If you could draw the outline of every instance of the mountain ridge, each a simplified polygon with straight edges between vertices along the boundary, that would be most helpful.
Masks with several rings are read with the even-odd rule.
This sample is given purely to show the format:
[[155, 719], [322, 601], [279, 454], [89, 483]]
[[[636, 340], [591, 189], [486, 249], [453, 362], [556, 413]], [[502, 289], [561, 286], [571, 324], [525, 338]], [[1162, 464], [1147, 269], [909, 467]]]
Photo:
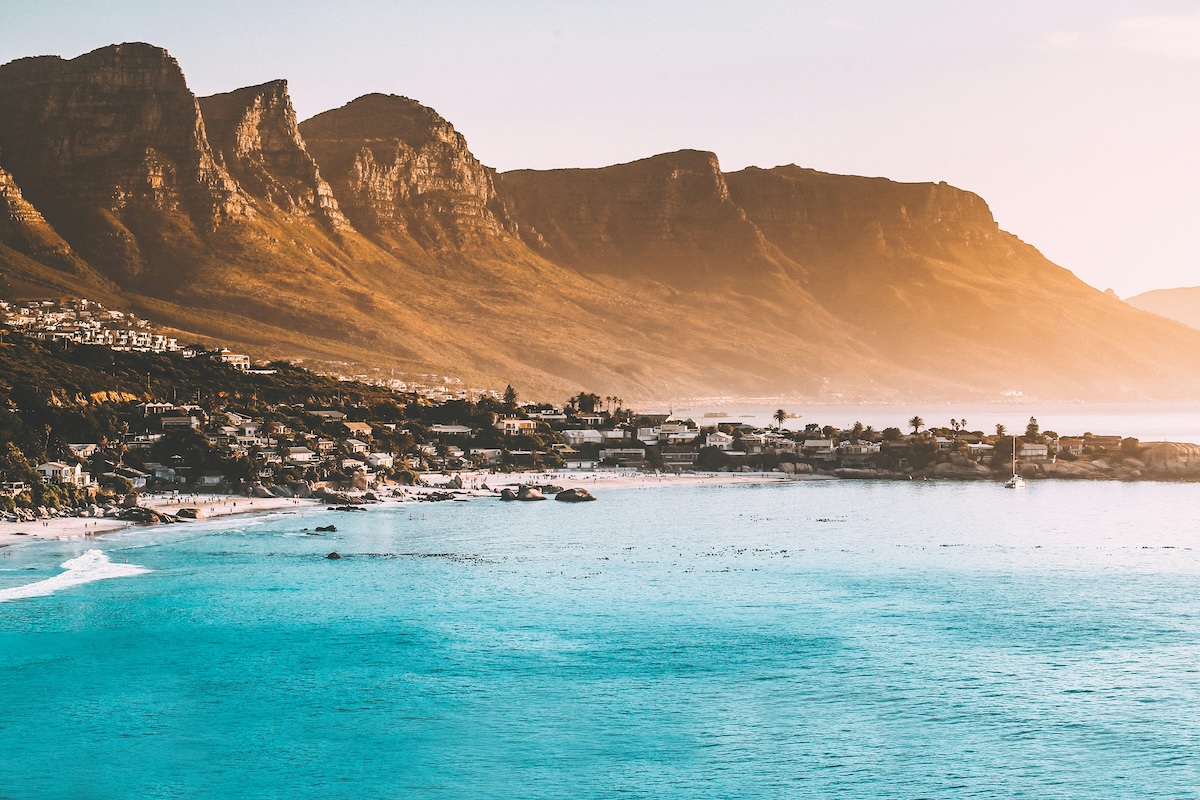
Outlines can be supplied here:
[[824, 173], [794, 165], [723, 172], [716, 154], [688, 149], [595, 169], [496, 171], [479, 162], [454, 124], [412, 98], [375, 92], [298, 122], [283, 79], [198, 99], [171, 54], [150, 44], [108, 46], [75, 58], [37, 57], [0, 65], [0, 288], [11, 293], [91, 293], [172, 326], [261, 355], [455, 374], [479, 385], [516, 384], [525, 394], [615, 390], [627, 399], [714, 395], [794, 396], [815, 399], [998, 398], [1011, 389], [1046, 398], [1140, 399], [1191, 396], [1200, 383], [1200, 333], [1131, 308], [1086, 285], [996, 224], [982, 197], [941, 183], [914, 184]]

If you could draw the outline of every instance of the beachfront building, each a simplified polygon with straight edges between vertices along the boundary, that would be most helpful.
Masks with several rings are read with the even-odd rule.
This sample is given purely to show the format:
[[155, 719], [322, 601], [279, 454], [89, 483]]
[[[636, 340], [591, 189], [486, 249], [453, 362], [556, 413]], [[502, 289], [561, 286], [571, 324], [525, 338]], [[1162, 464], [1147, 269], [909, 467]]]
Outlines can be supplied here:
[[723, 451], [731, 451], [734, 447], [734, 436], [720, 431], [711, 433], [706, 436], [705, 447], [714, 447]]
[[586, 444], [600, 444], [604, 442], [604, 437], [600, 431], [593, 429], [571, 429], [573, 430], [563, 430], [562, 435], [566, 444], [572, 447], [577, 447]]
[[37, 471], [41, 476], [44, 483], [86, 487], [92, 484], [92, 476], [85, 472], [80, 464], [69, 464], [58, 461], [50, 461], [37, 466]]
[[1048, 444], [1034, 443], [1023, 443], [1018, 454], [1018, 458], [1025, 461], [1044, 461], [1050, 459], [1049, 448]]
[[390, 453], [374, 452], [367, 455], [366, 461], [373, 469], [392, 468], [394, 464], [394, 456]]
[[646, 460], [646, 449], [642, 447], [613, 447], [599, 450], [599, 458], [601, 462], [613, 464], [620, 466], [628, 466], [639, 465]]

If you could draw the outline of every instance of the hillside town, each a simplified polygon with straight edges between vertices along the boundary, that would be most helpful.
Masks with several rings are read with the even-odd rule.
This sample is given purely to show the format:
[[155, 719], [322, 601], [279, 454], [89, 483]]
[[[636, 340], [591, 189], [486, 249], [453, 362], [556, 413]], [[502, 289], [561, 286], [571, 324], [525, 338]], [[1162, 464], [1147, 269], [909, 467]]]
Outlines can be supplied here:
[[169, 491], [308, 497], [316, 489], [365, 492], [418, 483], [431, 473], [546, 471], [767, 472], [798, 476], [982, 479], [1007, 471], [1014, 440], [1018, 445], [1017, 462], [1034, 473], [1086, 477], [1098, 458], [1137, 468], [1138, 442], [1114, 436], [1067, 437], [1039, 430], [1035, 419], [1020, 437], [966, 430], [956, 419], [949, 427], [926, 428], [920, 418], [911, 419], [909, 432], [893, 427], [878, 431], [858, 423], [847, 431], [810, 422], [789, 430], [783, 410], [771, 428], [725, 421], [706, 425], [667, 414], [644, 414], [602, 402], [598, 395], [579, 393], [565, 404], [519, 403], [511, 386], [502, 399], [431, 401], [410, 394], [389, 405], [280, 403], [253, 407], [145, 399], [112, 407], [112, 435], [71, 441], [51, 431], [45, 460], [29, 461], [11, 445], [0, 466], [0, 511], [32, 506], [72, 506], [94, 503], [96, 496]]

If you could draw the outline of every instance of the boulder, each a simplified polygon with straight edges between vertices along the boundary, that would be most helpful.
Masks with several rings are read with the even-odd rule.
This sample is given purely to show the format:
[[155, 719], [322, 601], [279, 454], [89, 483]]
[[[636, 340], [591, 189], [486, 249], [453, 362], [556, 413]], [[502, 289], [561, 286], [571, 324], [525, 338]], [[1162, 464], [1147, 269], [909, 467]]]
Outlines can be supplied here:
[[329, 524], [331, 525], [319, 526], [314, 529], [318, 532], [337, 532], [338, 529], [336, 525]]
[[555, 496], [556, 501], [576, 503], [581, 502], [595, 501], [597, 498], [584, 488], [571, 488], [558, 492]]
[[202, 509], [190, 507], [179, 509], [176, 514], [176, 517], [180, 519], [195, 520], [203, 519], [205, 515]]
[[1148, 472], [1171, 476], [1185, 476], [1200, 475], [1200, 445], [1179, 443], [1164, 442], [1152, 445], [1142, 454], [1145, 467]]
[[535, 487], [527, 485], [521, 486], [517, 494], [517, 499], [523, 501], [538, 501], [546, 499], [545, 495]]
[[251, 488], [251, 497], [267, 499], [275, 496], [268, 488], [260, 485], [257, 485]]
[[299, 498], [310, 498], [314, 495], [311, 488], [307, 483], [299, 482], [288, 484], [288, 488], [292, 491], [294, 497]]
[[293, 495], [289, 489], [283, 486], [273, 486], [268, 490], [273, 497], [280, 498], [291, 498]]
[[464, 483], [462, 479], [461, 475], [455, 475], [447, 485], [449, 488], [456, 489], [460, 489], [464, 488]]
[[500, 499], [503, 501], [515, 501], [519, 498], [516, 492], [510, 488], [505, 488], [500, 491]]
[[328, 553], [325, 557], [326, 559], [333, 560], [341, 559], [343, 557], [335, 551]]

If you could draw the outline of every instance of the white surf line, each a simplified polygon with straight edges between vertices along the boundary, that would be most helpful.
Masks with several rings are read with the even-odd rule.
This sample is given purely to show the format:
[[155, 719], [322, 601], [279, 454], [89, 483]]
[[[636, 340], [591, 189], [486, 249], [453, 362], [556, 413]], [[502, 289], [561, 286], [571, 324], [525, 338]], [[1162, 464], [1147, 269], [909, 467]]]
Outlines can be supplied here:
[[0, 602], [28, 598], [46, 596], [67, 588], [100, 580], [133, 576], [150, 572], [149, 569], [136, 565], [121, 563], [113, 563], [105, 553], [98, 549], [92, 549], [79, 556], [65, 561], [61, 565], [66, 571], [50, 578], [21, 586], [0, 589]]

